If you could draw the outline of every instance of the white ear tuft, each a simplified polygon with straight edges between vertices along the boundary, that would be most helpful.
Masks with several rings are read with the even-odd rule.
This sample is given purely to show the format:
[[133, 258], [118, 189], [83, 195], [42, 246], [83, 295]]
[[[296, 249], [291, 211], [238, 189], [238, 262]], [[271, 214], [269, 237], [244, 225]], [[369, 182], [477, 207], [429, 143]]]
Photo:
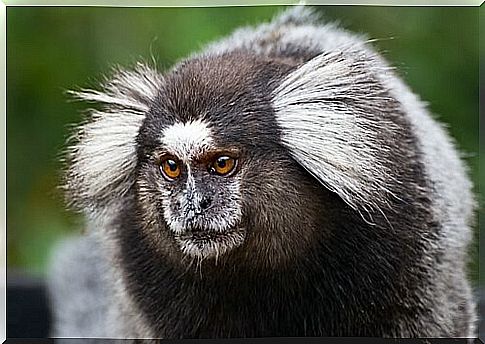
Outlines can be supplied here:
[[392, 101], [387, 94], [386, 90], [375, 77], [376, 73], [384, 74], [386, 69], [373, 61], [369, 53], [362, 50], [354, 51], [349, 47], [342, 51], [322, 54], [305, 63], [286, 77], [273, 94], [273, 103], [276, 113], [276, 118], [282, 132], [282, 141], [294, 159], [326, 187], [340, 196], [348, 205], [357, 210], [367, 212], [380, 209], [390, 195], [389, 182], [394, 179], [385, 161], [390, 152], [384, 138], [391, 137], [398, 126], [382, 116], [384, 106]]
[[156, 71], [143, 64], [139, 63], [133, 71], [126, 71], [120, 70], [102, 86], [102, 90], [91, 90], [73, 91], [69, 93], [82, 100], [95, 102], [104, 104], [101, 110], [91, 110], [91, 118], [77, 129], [75, 136], [77, 142], [68, 148], [68, 160], [70, 164], [66, 176], [65, 187], [70, 203], [88, 212], [93, 212], [121, 199], [134, 183], [133, 174], [137, 161], [136, 156], [136, 138], [145, 116], [158, 93], [163, 80], [162, 76]]

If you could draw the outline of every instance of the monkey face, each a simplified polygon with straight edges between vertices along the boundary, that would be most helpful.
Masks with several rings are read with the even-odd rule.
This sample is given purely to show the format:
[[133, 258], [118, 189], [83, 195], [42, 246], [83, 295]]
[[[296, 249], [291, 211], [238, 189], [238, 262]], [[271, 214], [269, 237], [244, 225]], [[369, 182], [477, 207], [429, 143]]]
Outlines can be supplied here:
[[245, 229], [241, 223], [242, 214], [239, 166], [240, 152], [235, 148], [223, 150], [217, 147], [210, 129], [203, 121], [198, 120], [184, 123], [178, 122], [163, 129], [160, 136], [159, 147], [154, 151], [149, 163], [144, 167], [143, 178], [140, 182], [140, 198], [145, 199], [150, 198], [160, 205], [157, 209], [149, 208], [162, 214], [163, 220], [183, 253], [191, 256], [204, 258], [219, 255], [241, 244], [245, 236]]

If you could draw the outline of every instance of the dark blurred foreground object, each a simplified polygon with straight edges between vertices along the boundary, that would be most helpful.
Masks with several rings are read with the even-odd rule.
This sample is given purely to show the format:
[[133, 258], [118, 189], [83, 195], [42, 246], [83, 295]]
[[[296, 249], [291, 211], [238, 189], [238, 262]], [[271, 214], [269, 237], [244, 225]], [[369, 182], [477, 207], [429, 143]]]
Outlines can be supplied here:
[[[45, 290], [45, 281], [40, 278], [36, 278], [23, 273], [9, 271], [7, 279], [7, 338], [45, 338], [49, 336], [51, 321], [51, 316], [48, 302]], [[481, 289], [478, 293], [479, 305], [479, 338], [485, 338], [485, 319], [483, 315], [485, 314], [485, 289]]]
[[45, 338], [49, 336], [50, 322], [50, 312], [45, 290], [45, 283], [43, 279], [30, 276], [17, 272], [8, 271], [7, 276], [7, 338]]

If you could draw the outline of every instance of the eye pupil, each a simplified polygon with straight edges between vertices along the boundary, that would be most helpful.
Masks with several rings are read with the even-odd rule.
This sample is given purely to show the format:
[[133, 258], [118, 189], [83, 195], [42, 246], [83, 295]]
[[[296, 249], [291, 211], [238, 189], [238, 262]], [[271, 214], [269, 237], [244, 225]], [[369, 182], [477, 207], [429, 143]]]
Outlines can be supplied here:
[[167, 163], [170, 170], [171, 171], [173, 172], [177, 170], [178, 168], [178, 167], [176, 162], [172, 160], [168, 160]]
[[227, 157], [226, 159], [222, 158], [219, 158], [217, 162], [218, 166], [221, 168], [225, 168], [226, 166], [226, 161]]
[[163, 176], [167, 179], [171, 181], [173, 180], [179, 176], [181, 171], [178, 162], [173, 159], [169, 158], [165, 158], [161, 163], [161, 168]]
[[236, 159], [233, 158], [229, 156], [219, 156], [213, 163], [212, 168], [210, 168], [210, 171], [219, 175], [223, 176], [227, 176], [231, 174], [231, 172], [233, 172], [235, 168], [237, 163]]

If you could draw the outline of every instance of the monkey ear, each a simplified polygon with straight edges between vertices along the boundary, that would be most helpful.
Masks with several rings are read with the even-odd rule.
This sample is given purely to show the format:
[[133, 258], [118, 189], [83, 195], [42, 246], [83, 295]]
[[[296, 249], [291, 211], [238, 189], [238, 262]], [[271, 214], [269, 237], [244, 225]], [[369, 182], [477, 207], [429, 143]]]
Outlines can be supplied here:
[[386, 111], [391, 111], [396, 101], [391, 98], [382, 82], [389, 67], [385, 67], [374, 58], [371, 52], [346, 48], [339, 52], [323, 53], [305, 63], [285, 77], [281, 84], [273, 91], [273, 104], [276, 114], [276, 119], [281, 129], [282, 141], [294, 159], [327, 188], [337, 194], [351, 207], [361, 213], [380, 209], [391, 192], [387, 186], [393, 177], [386, 161], [389, 154], [389, 145], [397, 128], [396, 124], [390, 121]]
[[80, 100], [103, 104], [100, 110], [90, 110], [90, 118], [77, 128], [72, 138], [74, 142], [67, 150], [67, 161], [68, 165], [63, 186], [66, 191], [68, 203], [76, 208], [91, 213], [101, 210], [112, 203], [121, 200], [126, 193], [134, 183], [134, 171], [136, 164], [136, 138], [145, 116], [158, 93], [163, 80], [160, 74], [146, 65], [139, 63], [133, 71], [117, 70], [112, 78], [106, 81], [102, 86], [101, 90], [88, 90], [74, 91], [68, 92]]

